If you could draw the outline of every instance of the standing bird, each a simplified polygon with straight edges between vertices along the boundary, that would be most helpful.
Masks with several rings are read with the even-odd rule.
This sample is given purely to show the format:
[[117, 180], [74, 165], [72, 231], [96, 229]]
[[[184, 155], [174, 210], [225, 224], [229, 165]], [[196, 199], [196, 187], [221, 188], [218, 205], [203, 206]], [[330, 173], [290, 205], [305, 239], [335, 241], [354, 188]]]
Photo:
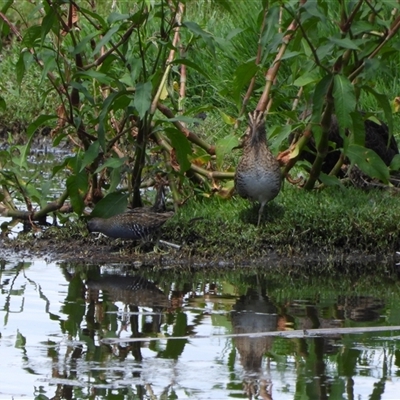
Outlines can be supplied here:
[[281, 173], [279, 164], [277, 160], [271, 152], [267, 145], [264, 115], [262, 111], [256, 110], [249, 114], [249, 125], [245, 134], [243, 155], [238, 164], [235, 176], [235, 186], [236, 190], [240, 196], [260, 203], [257, 226], [259, 227], [265, 204], [275, 198], [279, 193], [281, 186]]

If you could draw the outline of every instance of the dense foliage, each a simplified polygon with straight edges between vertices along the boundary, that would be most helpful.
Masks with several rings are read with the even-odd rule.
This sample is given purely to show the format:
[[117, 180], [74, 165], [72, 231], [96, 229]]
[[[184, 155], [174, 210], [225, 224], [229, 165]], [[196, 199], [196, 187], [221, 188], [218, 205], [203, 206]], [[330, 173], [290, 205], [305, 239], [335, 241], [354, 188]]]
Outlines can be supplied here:
[[[13, 36], [11, 47], [20, 49], [15, 64], [17, 84], [21, 87], [33, 69], [40, 72], [36, 78], [43, 89], [41, 102], [52, 97], [53, 103], [27, 127], [27, 143], [8, 147], [0, 151], [0, 212], [7, 216], [38, 220], [50, 212], [61, 209], [68, 198], [75, 213], [82, 214], [85, 206], [95, 204], [93, 215], [109, 216], [124, 211], [129, 201], [134, 207], [142, 204], [140, 187], [151, 185], [166, 175], [177, 206], [194, 192], [208, 196], [216, 192], [224, 196], [231, 194], [235, 160], [231, 150], [238, 146], [241, 133], [235, 131], [247, 112], [255, 108], [266, 111], [272, 148], [278, 154], [286, 176], [295, 164], [306, 167], [305, 189], [313, 189], [318, 180], [326, 185], [337, 184], [336, 176], [345, 160], [349, 160], [369, 175], [387, 184], [391, 170], [400, 167], [398, 156], [389, 167], [370, 149], [365, 148], [364, 119], [385, 120], [391, 135], [394, 131], [392, 102], [396, 96], [394, 81], [398, 76], [400, 14], [398, 1], [339, 1], [334, 7], [327, 1], [178, 1], [102, 2], [74, 0], [34, 2], [9, 0], [1, 7], [0, 26], [3, 39]], [[54, 202], [48, 204], [51, 182], [39, 174], [32, 175], [27, 162], [33, 140], [43, 125], [51, 126], [52, 145], [56, 147], [67, 142], [71, 152], [53, 168], [51, 180], [58, 175], [65, 177], [65, 192]], [[329, 150], [329, 133], [333, 112], [336, 116], [343, 141], [338, 162], [328, 174], [320, 171]], [[299, 160], [312, 135], [316, 146], [311, 164]], [[0, 106], [5, 112], [11, 106], [3, 89]], [[26, 203], [27, 214], [16, 209], [15, 199]], [[11, 52], [4, 44], [1, 57], [9, 57]], [[288, 136], [295, 131], [295, 141], [289, 147]]]

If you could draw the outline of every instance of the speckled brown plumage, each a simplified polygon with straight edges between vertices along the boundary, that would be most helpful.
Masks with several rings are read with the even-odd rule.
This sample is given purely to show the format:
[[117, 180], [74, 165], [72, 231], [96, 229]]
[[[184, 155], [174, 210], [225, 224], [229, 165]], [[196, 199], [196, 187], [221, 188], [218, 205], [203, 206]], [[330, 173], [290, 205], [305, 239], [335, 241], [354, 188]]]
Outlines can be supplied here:
[[116, 215], [109, 218], [92, 218], [87, 224], [89, 232], [99, 232], [109, 237], [114, 238], [137, 240], [142, 239], [157, 232], [158, 230], [174, 213], [170, 212], [159, 213], [148, 210], [141, 210], [139, 207], [131, 211]]
[[264, 115], [262, 111], [257, 110], [249, 114], [249, 124], [246, 132], [243, 149], [243, 155], [238, 164], [235, 176], [235, 186], [236, 190], [240, 196], [260, 203], [257, 227], [259, 227], [265, 204], [275, 198], [279, 193], [281, 186], [281, 173], [279, 164], [275, 157], [271, 152], [267, 145]]
[[115, 215], [109, 218], [102, 218], [96, 217], [89, 220], [87, 224], [89, 232], [99, 232], [109, 237], [114, 238], [137, 240], [142, 239], [157, 232], [162, 225], [171, 217], [175, 214], [172, 211], [166, 212], [165, 199], [164, 184], [160, 183], [157, 189], [157, 193], [154, 205], [151, 207], [138, 207], [121, 214]]

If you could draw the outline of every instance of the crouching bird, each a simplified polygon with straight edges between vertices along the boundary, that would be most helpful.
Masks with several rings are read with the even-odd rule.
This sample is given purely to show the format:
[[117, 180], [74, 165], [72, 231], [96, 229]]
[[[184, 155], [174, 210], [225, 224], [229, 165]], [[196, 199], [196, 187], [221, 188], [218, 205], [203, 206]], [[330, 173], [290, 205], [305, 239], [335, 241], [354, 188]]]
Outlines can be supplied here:
[[133, 240], [140, 240], [145, 238], [158, 232], [160, 228], [175, 213], [171, 211], [165, 211], [165, 200], [164, 185], [160, 184], [158, 188], [155, 203], [152, 207], [139, 207], [117, 215], [107, 218], [94, 217], [88, 221], [87, 225], [89, 232], [98, 232], [112, 238], [128, 239]]
[[240, 196], [260, 203], [257, 226], [259, 227], [265, 204], [277, 196], [281, 187], [281, 173], [279, 163], [268, 147], [267, 144], [264, 114], [262, 111], [256, 110], [249, 114], [249, 121], [243, 144], [243, 154], [236, 169], [235, 180], [235, 187], [237, 192]]
[[160, 213], [149, 211], [149, 209], [144, 210], [134, 209], [133, 210], [107, 218], [103, 218], [95, 217], [88, 221], [87, 225], [89, 232], [99, 232], [109, 237], [114, 238], [137, 240], [143, 239], [158, 232], [159, 228], [175, 213], [169, 212]]

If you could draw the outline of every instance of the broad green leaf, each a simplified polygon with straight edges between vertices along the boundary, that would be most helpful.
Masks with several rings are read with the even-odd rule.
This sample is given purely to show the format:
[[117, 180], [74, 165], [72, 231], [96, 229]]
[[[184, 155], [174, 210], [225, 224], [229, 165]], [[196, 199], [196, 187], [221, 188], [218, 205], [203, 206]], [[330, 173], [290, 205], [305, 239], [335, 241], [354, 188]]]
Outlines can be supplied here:
[[353, 35], [358, 35], [364, 32], [369, 32], [373, 30], [373, 25], [370, 23], [366, 21], [358, 20], [354, 20], [352, 23], [351, 28]]
[[78, 82], [72, 81], [70, 83], [71, 87], [75, 88], [76, 89], [85, 96], [86, 99], [93, 105], [95, 105], [94, 99], [92, 95], [85, 86]]
[[230, 41], [239, 34], [240, 34], [245, 31], [244, 30], [244, 29], [239, 28], [235, 28], [227, 34], [226, 37], [227, 40]]
[[37, 119], [30, 124], [27, 129], [27, 136], [30, 138], [37, 129], [38, 127], [42, 125], [46, 122], [53, 119], [57, 119], [58, 118], [57, 115], [40, 115]]
[[92, 212], [90, 217], [95, 217], [108, 218], [121, 213], [125, 212], [128, 204], [128, 194], [118, 193], [119, 192], [114, 192], [107, 195], [97, 203]]
[[350, 137], [350, 142], [358, 145], [363, 146], [365, 145], [365, 125], [364, 120], [360, 112], [356, 111], [351, 113], [352, 121], [353, 121], [352, 126]]
[[105, 163], [98, 167], [94, 173], [97, 173], [101, 171], [106, 168], [110, 168], [112, 169], [121, 167], [128, 159], [127, 157], [117, 158], [118, 157], [113, 157], [108, 159], [107, 159]]
[[109, 182], [109, 186], [107, 190], [107, 193], [111, 193], [115, 191], [120, 184], [122, 179], [122, 175], [121, 172], [123, 168], [124, 167], [117, 167], [119, 168], [114, 168], [111, 170]]
[[400, 154], [396, 154], [392, 160], [390, 165], [390, 169], [394, 171], [396, 171], [400, 170]]
[[152, 97], [152, 86], [151, 82], [141, 83], [141, 82], [136, 85], [136, 89], [134, 99], [134, 106], [138, 112], [140, 119], [143, 119], [145, 115], [149, 110], [151, 105]]
[[114, 12], [111, 12], [107, 18], [107, 22], [111, 25], [112, 23], [124, 20], [126, 20], [131, 16], [128, 14], [122, 14]]
[[286, 51], [282, 57], [281, 60], [285, 60], [293, 58], [298, 56], [302, 54], [301, 52], [295, 51]]
[[98, 141], [94, 141], [85, 152], [82, 162], [82, 164], [79, 172], [82, 172], [84, 168], [88, 165], [89, 165], [98, 157], [100, 145]]
[[211, 34], [203, 30], [198, 24], [194, 22], [187, 21], [182, 24], [182, 25], [189, 29], [194, 35], [199, 36], [203, 39], [207, 46], [210, 50], [213, 56], [215, 56], [215, 47], [214, 40]]
[[341, 136], [344, 137], [345, 135], [345, 129], [351, 128], [352, 124], [352, 120], [351, 113], [355, 110], [357, 102], [354, 88], [350, 81], [349, 81], [347, 77], [340, 75], [335, 75], [334, 78], [333, 96], [334, 98], [335, 114], [338, 120], [339, 127]]
[[269, 145], [270, 148], [273, 153], [277, 153], [279, 150], [281, 146], [282, 142], [286, 142], [290, 134], [293, 130], [293, 126], [289, 124], [287, 125], [277, 125], [273, 126], [269, 129], [268, 130], [267, 134]]
[[49, 12], [46, 14], [42, 21], [41, 26], [41, 45], [43, 46], [46, 36], [51, 29], [57, 29], [58, 22], [57, 17], [55, 13], [53, 8], [50, 8]]
[[26, 192], [29, 198], [35, 202], [41, 205], [46, 204], [46, 198], [43, 197], [43, 196], [35, 186], [31, 184], [26, 184], [25, 187]]
[[111, 37], [121, 28], [119, 27], [121, 26], [117, 25], [115, 26], [114, 26], [110, 29], [108, 31], [97, 44], [92, 54], [94, 57], [100, 51], [102, 47], [106, 45], [111, 39]]
[[84, 197], [87, 191], [88, 185], [88, 178], [85, 172], [83, 171], [79, 173], [72, 175], [67, 178], [66, 184], [69, 196], [74, 212], [80, 215], [83, 211], [85, 206], [84, 203]]
[[380, 106], [384, 113], [385, 119], [386, 124], [388, 125], [390, 137], [392, 136], [393, 132], [393, 114], [391, 105], [387, 95], [376, 92], [372, 87], [366, 85], [362, 87], [362, 89], [369, 93], [373, 95], [377, 101], [379, 106]]
[[74, 55], [81, 53], [85, 50], [88, 44], [93, 39], [100, 34], [96, 31], [97, 32], [93, 32], [84, 37], [81, 41], [77, 43], [77, 45], [73, 48], [72, 53]]
[[172, 128], [166, 128], [165, 132], [171, 142], [172, 147], [175, 149], [176, 157], [179, 164], [181, 173], [185, 172], [189, 169], [191, 165], [187, 157], [192, 154], [192, 148], [187, 138], [181, 132], [176, 129]]
[[312, 121], [319, 124], [320, 122], [322, 112], [325, 102], [325, 98], [328, 91], [329, 87], [332, 82], [333, 76], [331, 75], [326, 75], [316, 84], [313, 96], [313, 104]]
[[3, 112], [6, 108], [6, 103], [3, 97], [0, 96], [0, 110], [3, 110]]
[[209, 77], [207, 73], [199, 66], [199, 64], [193, 62], [187, 59], [175, 59], [173, 62], [173, 64], [177, 65], [181, 65], [182, 64], [187, 66], [193, 69], [198, 72], [202, 75], [209, 79]]
[[306, 72], [306, 73], [302, 75], [295, 80], [293, 84], [300, 87], [305, 86], [311, 83], [315, 83], [319, 79], [318, 75], [314, 72]]
[[33, 138], [34, 134], [39, 126], [43, 125], [46, 121], [57, 118], [57, 116], [53, 115], [41, 115], [27, 127], [27, 134], [28, 140], [26, 144], [21, 147], [18, 165], [22, 167], [26, 165], [26, 162], [30, 152], [31, 145]]
[[87, 15], [97, 20], [100, 24], [102, 29], [105, 30], [106, 30], [108, 26], [107, 23], [99, 14], [88, 9], [82, 8], [80, 5], [80, 11], [83, 15]]
[[197, 123], [201, 121], [198, 118], [190, 117], [183, 115], [176, 115], [175, 117], [166, 119], [160, 119], [159, 121], [178, 122], [182, 122], [186, 124]]
[[33, 25], [26, 30], [22, 40], [21, 43], [21, 47], [33, 48], [35, 44], [35, 43], [41, 36], [42, 30], [41, 26], [37, 25]]
[[24, 57], [25, 52], [21, 52], [16, 64], [16, 73], [18, 86], [20, 87], [26, 70], [25, 66]]
[[99, 115], [98, 138], [100, 144], [103, 150], [106, 151], [105, 134], [105, 119], [115, 100], [122, 96], [125, 96], [129, 93], [125, 90], [121, 90], [121, 91], [111, 93], [104, 101], [103, 104], [102, 109]]
[[100, 72], [92, 70], [88, 70], [90, 71], [78, 71], [74, 76], [74, 78], [78, 77], [82, 77], [84, 78], [88, 77], [96, 80], [100, 83], [108, 85], [112, 83], [115, 79], [110, 76], [110, 75]]
[[230, 125], [234, 125], [236, 123], [236, 119], [233, 117], [232, 117], [225, 113], [220, 109], [218, 109], [219, 112], [225, 124]]
[[232, 85], [232, 95], [237, 106], [240, 107], [241, 105], [241, 92], [244, 86], [248, 84], [253, 77], [258, 71], [258, 67], [253, 60], [245, 63], [238, 66], [234, 74], [234, 77]]
[[216, 164], [218, 169], [221, 169], [223, 165], [224, 159], [227, 154], [232, 154], [232, 149], [237, 146], [238, 146], [239, 142], [239, 141], [236, 135], [228, 135], [217, 141], [215, 145], [216, 157]]
[[330, 41], [335, 44], [342, 48], [360, 51], [360, 49], [355, 42], [348, 38], [341, 38], [329, 37]]
[[324, 185], [329, 186], [338, 186], [343, 187], [343, 185], [339, 179], [337, 177], [328, 175], [320, 171], [319, 178]]
[[350, 159], [352, 164], [356, 164], [361, 170], [363, 172], [372, 178], [376, 178], [380, 180], [385, 183], [388, 183], [389, 179], [389, 169], [378, 155], [372, 150], [356, 144], [350, 144], [344, 154]]

